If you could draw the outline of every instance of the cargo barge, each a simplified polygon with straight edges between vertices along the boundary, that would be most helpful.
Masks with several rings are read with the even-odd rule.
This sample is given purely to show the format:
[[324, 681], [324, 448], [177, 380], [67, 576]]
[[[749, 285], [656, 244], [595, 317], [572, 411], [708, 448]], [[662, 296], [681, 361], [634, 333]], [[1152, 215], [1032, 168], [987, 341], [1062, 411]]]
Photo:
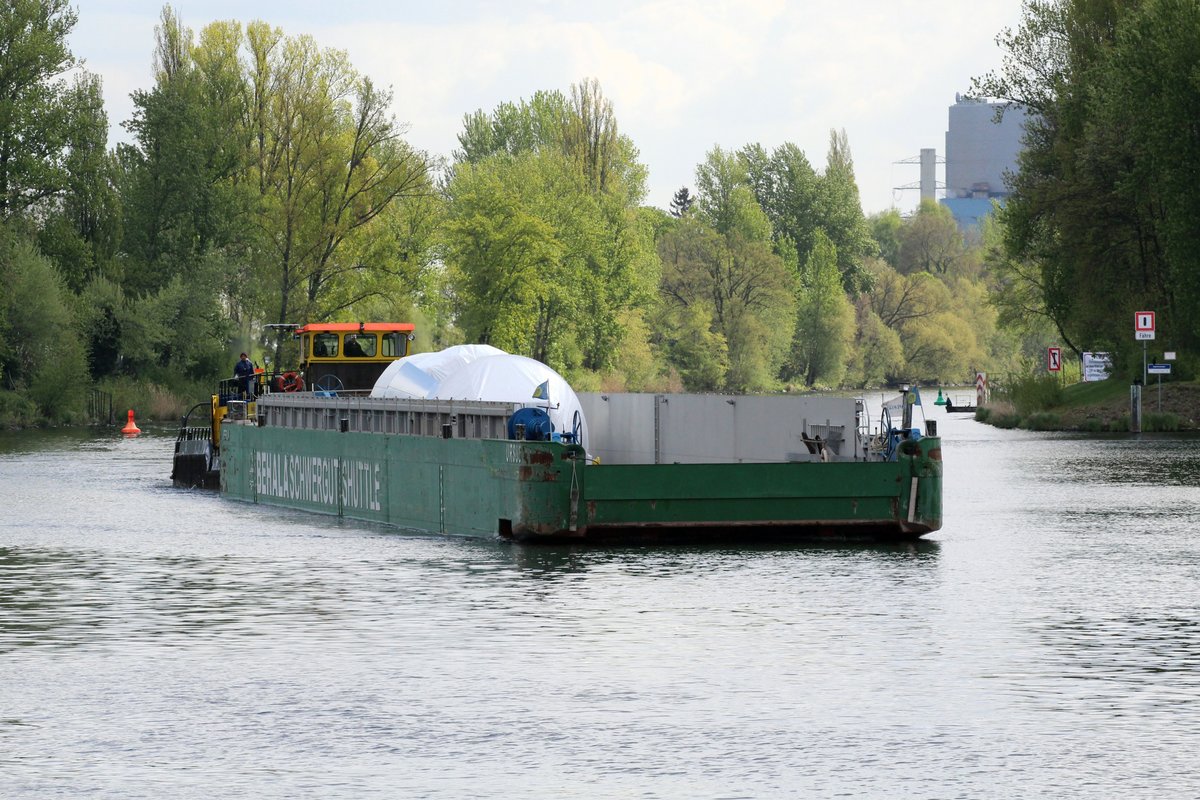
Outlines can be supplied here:
[[577, 409], [566, 425], [551, 418], [564, 404], [526, 391], [520, 401], [370, 395], [372, 391], [315, 389], [302, 391], [270, 391], [220, 417], [209, 462], [222, 491], [228, 498], [364, 520], [433, 533], [540, 542], [717, 542], [733, 544], [825, 538], [889, 540], [917, 538], [941, 527], [942, 468], [940, 442], [932, 422], [924, 432], [911, 424], [912, 395], [901, 395], [871, 426], [862, 400], [816, 396], [731, 396], [667, 394], [571, 394]]

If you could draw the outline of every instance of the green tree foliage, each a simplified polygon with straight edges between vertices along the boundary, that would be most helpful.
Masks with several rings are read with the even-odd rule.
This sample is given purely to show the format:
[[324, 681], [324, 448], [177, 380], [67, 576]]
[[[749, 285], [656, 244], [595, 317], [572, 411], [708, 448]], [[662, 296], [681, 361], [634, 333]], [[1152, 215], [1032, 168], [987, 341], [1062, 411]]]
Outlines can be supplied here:
[[903, 275], [921, 271], [944, 276], [961, 274], [970, 262], [963, 236], [948, 208], [931, 200], [923, 200], [916, 214], [900, 228], [898, 260], [893, 266]]
[[[390, 114], [391, 96], [352, 68], [343, 52], [320, 49], [310, 37], [289, 38], [264, 23], [216, 22], [204, 28], [196, 39], [167, 6], [157, 33], [154, 89], [135, 93], [136, 116], [129, 124], [137, 145], [121, 149], [128, 260], [122, 285], [130, 302], [150, 302], [158, 292], [164, 309], [177, 307], [181, 291], [201, 307], [174, 319], [205, 323], [188, 337], [225, 341], [230, 332], [222, 320], [232, 318], [248, 338], [253, 320], [316, 321], [344, 314], [376, 298], [389, 297], [401, 308], [429, 286], [432, 240], [428, 221], [441, 213], [427, 203], [432, 191], [426, 157], [403, 142], [403, 129]], [[183, 347], [161, 352], [160, 363], [174, 363]], [[211, 361], [205, 356], [190, 367], [196, 373]], [[173, 284], [182, 275], [183, 289]]]
[[540, 91], [527, 101], [503, 104], [489, 114], [479, 111], [466, 116], [447, 189], [446, 252], [460, 323], [468, 337], [547, 361], [562, 370], [611, 371], [618, 345], [637, 347], [626, 324], [651, 303], [658, 273], [652, 245], [653, 225], [636, 208], [645, 192], [645, 170], [630, 139], [620, 134], [613, 109], [595, 81], [586, 80], [566, 94]]
[[819, 200], [819, 177], [802, 151], [789, 141], [770, 154], [759, 144], [748, 145], [739, 152], [745, 165], [748, 181], [756, 199], [770, 221], [773, 238], [781, 254], [788, 253], [791, 266], [797, 271], [812, 248], [816, 231], [821, 227]]
[[712, 329], [713, 310], [708, 302], [699, 298], [690, 305], [668, 304], [661, 319], [662, 341], [672, 366], [678, 373], [686, 391], [709, 392], [725, 389], [730, 364], [729, 345], [723, 334]]
[[245, 82], [241, 79], [238, 55], [241, 31], [237, 23], [215, 23], [201, 34], [199, 46], [168, 5], [157, 28], [154, 57], [155, 87], [133, 93], [134, 117], [126, 123], [135, 143], [117, 148], [118, 182], [124, 215], [120, 270], [114, 270], [84, 291], [100, 302], [90, 308], [88, 331], [92, 343], [91, 370], [97, 376], [121, 372], [165, 383], [185, 377], [206, 378], [226, 371], [224, 349], [234, 330], [228, 319], [244, 312], [255, 286], [247, 255], [252, 252], [252, 195], [245, 177], [248, 140], [244, 120]]
[[[992, 336], [1003, 339], [990, 348], [999, 355], [1011, 371], [1022, 357], [1031, 358], [1044, 352], [1044, 348], [1062, 340], [1061, 333], [1055, 330], [1055, 322], [1046, 309], [1042, 269], [1030, 261], [1010, 257], [1005, 246], [1003, 221], [994, 214], [984, 219], [981, 232], [981, 244], [983, 267], [987, 280], [987, 305], [995, 312], [996, 328]], [[1100, 351], [1112, 351], [1114, 343], [1094, 338], [1089, 345]]]
[[243, 107], [245, 91], [238, 62], [240, 27], [233, 23], [216, 23], [204, 32], [199, 48], [193, 42], [193, 35], [167, 5], [156, 30], [155, 88], [133, 92], [134, 116], [126, 125], [136, 144], [119, 147], [125, 215], [123, 249], [127, 257], [121, 284], [133, 295], [156, 292], [180, 274], [189, 277], [211, 250], [226, 250], [239, 260], [249, 251], [251, 196], [242, 176], [246, 170], [247, 141]]
[[[960, 231], [946, 208], [926, 202], [911, 217], [903, 218], [894, 211], [872, 217], [871, 224], [882, 251], [897, 263], [881, 258], [866, 261], [873, 287], [857, 306], [858, 329], [850, 379], [854, 383], [877, 381], [881, 367], [888, 381], [971, 381], [973, 371], [1004, 369], [1045, 337], [1045, 326], [1036, 322], [1037, 307], [1007, 307], [997, 301], [999, 288], [1017, 284], [1030, 272], [1002, 255], [1002, 224], [994, 214], [985, 218], [979, 231]], [[881, 336], [880, 325], [896, 337], [900, 352], [893, 351], [890, 336]], [[1037, 293], [1026, 287], [1023, 297], [1031, 302]], [[868, 347], [878, 347], [882, 358], [874, 358]]]
[[5, 291], [0, 297], [0, 327], [4, 332], [4, 346], [0, 353], [0, 372], [6, 388], [23, 392], [35, 403], [43, 415], [55, 421], [71, 421], [81, 414], [86, 386], [86, 368], [83, 349], [74, 327], [70, 294], [54, 266], [27, 240], [6, 236], [0, 244], [0, 276], [4, 281]]
[[38, 243], [40, 250], [55, 263], [73, 291], [78, 292], [93, 277], [110, 269], [120, 239], [119, 202], [114, 184], [115, 164], [107, 149], [108, 122], [103, 107], [100, 77], [84, 72], [74, 77], [65, 99], [73, 111], [66, 136], [65, 175], [65, 189], [39, 209]]
[[[13, 0], [0, 7], [0, 288], [0, 391], [8, 390], [0, 407], [39, 414], [53, 421], [71, 421], [79, 416], [87, 380], [84, 352], [72, 313], [73, 299], [62, 276], [69, 275], [75, 285], [85, 280], [97, 257], [91, 248], [104, 238], [98, 232], [104, 225], [86, 192], [104, 184], [88, 172], [102, 157], [106, 133], [97, 77], [79, 71], [71, 82], [63, 76], [77, 65], [65, 42], [77, 19], [74, 10], [60, 0]], [[49, 249], [52, 260], [38, 248], [39, 239]]]
[[729, 364], [723, 388], [732, 392], [762, 391], [775, 388], [786, 359], [795, 325], [795, 269], [788, 264], [795, 256], [788, 240], [780, 243], [788, 257], [779, 255], [780, 246], [772, 246], [772, 225], [750, 186], [752, 175], [745, 157], [715, 147], [697, 169], [697, 222], [708, 225], [722, 237], [718, 247], [699, 251], [705, 258], [690, 266], [700, 294], [714, 310], [713, 329], [721, 334], [728, 347]]
[[488, 158], [503, 154], [514, 155], [548, 149], [561, 153], [565, 151], [564, 132], [568, 101], [564, 94], [557, 91], [538, 91], [528, 100], [502, 103], [489, 114], [481, 109], [464, 116], [463, 131], [457, 136], [461, 148], [453, 153], [455, 163], [477, 163]]
[[801, 275], [797, 306], [797, 325], [787, 372], [801, 379], [809, 387], [820, 383], [829, 386], [839, 386], [844, 376], [847, 360], [855, 331], [855, 314], [842, 286], [835, 245], [819, 230]]
[[555, 183], [566, 183], [568, 192], [576, 188], [561, 157], [528, 153], [521, 156], [459, 166], [448, 191], [447, 257], [453, 271], [452, 278], [459, 301], [459, 322], [469, 339], [563, 365], [565, 326], [576, 317], [582, 302], [580, 260], [570, 258], [571, 239], [587, 229], [576, 219], [563, 221], [570, 227], [558, 228], [541, 213], [552, 212]]
[[786, 143], [768, 155], [761, 145], [749, 145], [738, 152], [747, 172], [747, 182], [770, 221], [778, 252], [785, 257], [794, 250], [796, 268], [806, 262], [820, 232], [835, 245], [843, 286], [849, 293], [856, 293], [869, 285], [869, 274], [864, 271], [863, 260], [877, 252], [878, 248], [862, 211], [847, 138], [844, 132], [832, 132], [825, 173], [817, 174], [802, 151], [792, 143]]
[[951, 312], [942, 311], [906, 325], [901, 335], [906, 357], [905, 374], [908, 381], [924, 381], [940, 383], [963, 381], [972, 362], [972, 356], [978, 351], [973, 332], [962, 316]]
[[884, 324], [877, 314], [871, 307], [868, 294], [858, 297], [855, 308], [856, 320], [853, 356], [849, 361], [851, 366], [847, 379], [847, 384], [862, 388], [882, 385], [893, 376], [902, 374], [904, 361], [903, 347], [896, 331]]
[[697, 208], [700, 215], [717, 233], [727, 237], [737, 235], [748, 241], [761, 242], [771, 240], [771, 223], [756, 198], [749, 183], [750, 175], [744, 160], [735, 153], [716, 147], [708, 153], [704, 162], [697, 167], [696, 180], [698, 189]]
[[[691, 326], [689, 335], [695, 338], [698, 309], [709, 315], [708, 328], [725, 346], [725, 353], [711, 345], [712, 337], [700, 337], [704, 347], [674, 351], [687, 354], [690, 361], [686, 366], [676, 363], [688, 389], [715, 388], [689, 382], [699, 375], [706, 379], [723, 372], [723, 389], [734, 391], [761, 391], [774, 386], [791, 338], [794, 321], [793, 276], [781, 258], [772, 252], [768, 238], [749, 239], [744, 231], [769, 230], [747, 187], [734, 187], [723, 204], [701, 192], [698, 200], [702, 214], [686, 216], [657, 243], [663, 272], [660, 292], [672, 318], [677, 318]], [[708, 219], [713, 212], [724, 214], [730, 233], [722, 234]], [[714, 362], [702, 367], [694, 362], [707, 354]], [[723, 154], [713, 151], [714, 162], [727, 163]], [[727, 352], [729, 361], [723, 371], [719, 363]]]
[[393, 96], [353, 70], [343, 52], [319, 49], [310, 37], [287, 39], [262, 23], [253, 23], [246, 31], [252, 69], [248, 79], [254, 99], [250, 124], [254, 144], [250, 174], [258, 190], [257, 240], [262, 248], [256, 264], [275, 287], [267, 318], [280, 322], [302, 319], [326, 319], [373, 295], [374, 287], [359, 278], [387, 266], [361, 263], [355, 258], [358, 239], [373, 234], [374, 222], [390, 204], [405, 198], [421, 198], [431, 191], [426, 157], [408, 146], [401, 137], [403, 130], [389, 112]]
[[877, 247], [863, 213], [847, 135], [843, 131], [831, 131], [825, 171], [820, 182], [819, 200], [823, 221], [823, 230], [835, 247], [838, 255], [838, 265], [844, 286], [848, 292], [855, 293], [869, 287], [869, 275], [864, 268], [864, 258], [877, 254]]
[[75, 109], [71, 106], [72, 93], [63, 77], [76, 63], [65, 41], [76, 21], [76, 13], [65, 0], [7, 0], [0, 8], [0, 181], [0, 221], [9, 220], [61, 193], [67, 186], [67, 147]]
[[680, 218], [690, 210], [694, 202], [694, 198], [690, 193], [689, 188], [685, 186], [677, 190], [673, 196], [670, 206], [670, 214], [676, 218]]
[[894, 269], [898, 268], [900, 261], [901, 235], [903, 220], [897, 210], [893, 209], [870, 216], [868, 220], [872, 235], [876, 243], [879, 253], [879, 257]]
[[1132, 150], [1132, 173], [1118, 184], [1122, 196], [1131, 207], [1153, 209], [1155, 239], [1146, 242], [1155, 249], [1157, 273], [1148, 277], [1150, 302], [1161, 303], [1166, 313], [1164, 332], [1190, 348], [1200, 341], [1200, 235], [1196, 223], [1200, 209], [1195, 179], [1200, 163], [1200, 134], [1195, 126], [1200, 110], [1200, 84], [1197, 80], [1197, 65], [1200, 61], [1200, 5], [1179, 0], [1148, 0], [1120, 27], [1116, 45], [1102, 77], [1103, 104], [1096, 125], [1122, 131], [1127, 139], [1117, 144]]
[[[1143, 309], [1159, 310], [1159, 335], [1182, 349], [1194, 349], [1200, 336], [1200, 321], [1193, 179], [1200, 156], [1200, 138], [1193, 130], [1200, 94], [1194, 75], [1200, 29], [1200, 13], [1194, 3], [1171, 0], [1144, 0], [1127, 4], [1073, 1], [1027, 3], [1019, 29], [1005, 31], [998, 40], [1007, 52], [1003, 69], [975, 81], [975, 92], [1014, 101], [1032, 111], [1012, 196], [1003, 211], [1007, 263], [1028, 271], [1022, 287], [1038, 286], [1046, 314], [1054, 321], [1064, 343], [1076, 351], [1110, 343], [1123, 352], [1136, 347], [1128, 331], [1132, 312]], [[1018, 297], [1007, 305], [1015, 308], [1025, 302]]]

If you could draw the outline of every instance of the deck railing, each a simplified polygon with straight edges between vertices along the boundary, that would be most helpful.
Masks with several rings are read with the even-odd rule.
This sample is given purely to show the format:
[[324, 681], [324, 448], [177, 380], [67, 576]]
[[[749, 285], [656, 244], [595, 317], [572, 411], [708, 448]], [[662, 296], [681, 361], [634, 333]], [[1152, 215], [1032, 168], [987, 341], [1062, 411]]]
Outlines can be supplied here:
[[314, 430], [331, 430], [476, 439], [507, 438], [507, 422], [514, 409], [514, 403], [416, 400], [346, 396], [347, 392], [339, 392], [336, 397], [321, 397], [319, 393], [275, 394], [259, 399], [256, 408], [260, 423], [270, 426]]

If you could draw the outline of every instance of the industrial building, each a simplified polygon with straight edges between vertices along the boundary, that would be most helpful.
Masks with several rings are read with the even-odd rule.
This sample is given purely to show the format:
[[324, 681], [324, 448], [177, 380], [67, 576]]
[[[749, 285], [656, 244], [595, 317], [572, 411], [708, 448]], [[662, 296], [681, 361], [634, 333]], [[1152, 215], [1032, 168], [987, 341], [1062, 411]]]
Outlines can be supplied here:
[[[1022, 106], [976, 99], [956, 95], [956, 103], [950, 107], [945, 152], [945, 196], [941, 202], [949, 208], [961, 228], [973, 227], [992, 210], [993, 201], [1003, 202], [1010, 192], [1005, 173], [1015, 172], [1018, 167], [1018, 155], [1021, 151], [1026, 115]], [[1003, 107], [1004, 113], [997, 121], [997, 111]]]

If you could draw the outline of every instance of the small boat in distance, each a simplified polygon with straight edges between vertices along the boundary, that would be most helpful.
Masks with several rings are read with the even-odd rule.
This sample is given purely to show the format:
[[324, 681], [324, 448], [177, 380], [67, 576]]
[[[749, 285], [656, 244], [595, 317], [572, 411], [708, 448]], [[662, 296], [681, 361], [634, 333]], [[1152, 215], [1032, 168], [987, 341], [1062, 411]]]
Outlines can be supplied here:
[[955, 404], [951, 398], [947, 396], [944, 403], [945, 410], [949, 413], [974, 413], [978, 410], [976, 405], [969, 405]]

